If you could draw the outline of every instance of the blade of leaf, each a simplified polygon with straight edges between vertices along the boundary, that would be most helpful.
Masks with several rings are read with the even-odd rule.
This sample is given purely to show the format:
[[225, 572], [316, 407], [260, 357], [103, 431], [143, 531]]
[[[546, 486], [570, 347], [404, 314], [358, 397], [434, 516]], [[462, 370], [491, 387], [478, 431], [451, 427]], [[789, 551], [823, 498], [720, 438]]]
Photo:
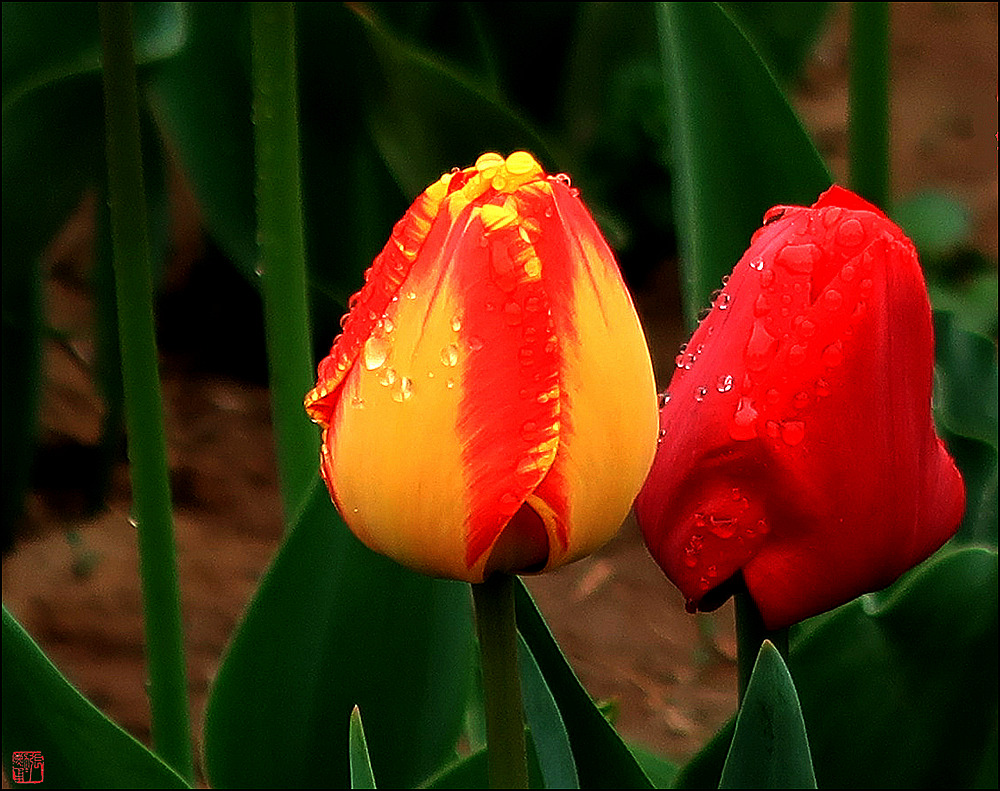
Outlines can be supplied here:
[[377, 789], [372, 768], [359, 708], [355, 706], [351, 713], [349, 731], [350, 759], [351, 789]]
[[523, 703], [526, 719], [538, 754], [538, 758], [546, 788], [555, 789], [559, 788], [576, 789], [580, 787], [574, 759], [565, 725], [556, 703], [540, 669], [524, 639], [520, 636], [519, 649]]
[[557, 704], [569, 736], [581, 785], [588, 788], [652, 788], [650, 781], [619, 735], [595, 705], [563, 655], [529, 593], [520, 580], [516, 590], [516, 615], [519, 630], [538, 665]]
[[778, 203], [810, 205], [832, 180], [821, 158], [773, 78], [743, 34], [718, 5], [711, 3], [660, 3], [657, 16], [671, 116], [667, 121], [675, 140], [674, 172], [678, 180], [677, 221], [681, 242], [682, 291], [685, 302], [685, 317], [693, 327], [699, 310], [709, 302], [709, 295], [743, 252], [767, 208]]
[[471, 604], [467, 586], [415, 574], [366, 549], [349, 532], [332, 505], [325, 487], [317, 480], [300, 515], [259, 588], [218, 673], [207, 708], [205, 728], [205, 758], [213, 786], [347, 787], [351, 778], [347, 751], [331, 751], [330, 745], [347, 744], [349, 715], [355, 704], [365, 711], [365, 729], [374, 772], [385, 787], [409, 787], [421, 782], [454, 754], [471, 676]]
[[42, 752], [45, 768], [45, 782], [50, 786], [64, 788], [188, 788], [184, 780], [135, 739], [106, 717], [65, 679], [28, 634], [4, 607], [2, 614], [2, 691], [3, 695], [2, 722], [3, 759], [5, 772], [11, 778], [11, 753], [18, 750], [36, 750]]
[[[940, 552], [882, 593], [864, 596], [836, 610], [801, 623], [793, 632], [790, 663], [805, 721], [811, 737], [813, 765], [821, 787], [984, 787], [980, 778], [996, 777], [998, 553], [976, 547]], [[732, 729], [732, 721], [679, 773], [678, 788], [702, 788], [714, 785], [721, 772]]]
[[459, 74], [431, 56], [401, 41], [376, 17], [371, 9], [354, 6], [381, 64], [385, 77], [383, 91], [372, 94], [369, 120], [375, 141], [406, 193], [413, 197], [451, 167], [474, 162], [483, 151], [495, 150], [505, 153], [526, 147], [549, 166], [556, 164], [548, 146], [526, 120], [470, 77]]
[[770, 641], [765, 640], [760, 649], [737, 720], [735, 732], [722, 773], [720, 788], [817, 788], [805, 726], [794, 684], [781, 655]]

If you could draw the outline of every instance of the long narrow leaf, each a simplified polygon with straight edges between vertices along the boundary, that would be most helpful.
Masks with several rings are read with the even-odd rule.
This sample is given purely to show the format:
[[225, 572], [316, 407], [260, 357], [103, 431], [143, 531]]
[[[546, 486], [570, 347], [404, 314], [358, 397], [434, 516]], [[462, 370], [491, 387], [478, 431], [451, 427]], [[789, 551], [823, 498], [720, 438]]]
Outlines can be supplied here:
[[712, 3], [662, 3], [658, 9], [658, 23], [670, 109], [668, 124], [674, 138], [674, 172], [677, 178], [677, 222], [681, 243], [682, 290], [685, 315], [692, 326], [699, 310], [708, 304], [710, 295], [740, 256], [766, 210], [774, 204], [810, 204], [831, 181], [828, 171], [777, 84], [744, 35], [719, 6]]

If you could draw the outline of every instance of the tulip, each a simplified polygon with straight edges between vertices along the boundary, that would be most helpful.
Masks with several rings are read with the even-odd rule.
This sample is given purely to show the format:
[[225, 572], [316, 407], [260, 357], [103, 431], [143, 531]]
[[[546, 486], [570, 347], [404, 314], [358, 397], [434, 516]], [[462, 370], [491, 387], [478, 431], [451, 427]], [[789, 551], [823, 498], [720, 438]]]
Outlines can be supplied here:
[[964, 511], [963, 481], [932, 425], [931, 404], [934, 351], [931, 312], [914, 245], [881, 211], [847, 190], [833, 186], [811, 207], [781, 206], [771, 209], [701, 324], [676, 359], [677, 368], [667, 392], [661, 396], [661, 443], [650, 475], [635, 506], [650, 553], [688, 600], [688, 610], [709, 609], [723, 601], [739, 571], [768, 628], [780, 628], [885, 586], [939, 548], [955, 532]]
[[367, 545], [416, 571], [478, 583], [491, 573], [549, 570], [595, 551], [617, 532], [651, 465], [657, 438], [656, 394], [649, 355], [636, 314], [608, 246], [565, 175], [548, 177], [530, 154], [519, 151], [506, 158], [484, 153], [473, 167], [445, 174], [415, 200], [366, 274], [364, 287], [354, 296], [329, 354], [319, 365], [317, 386], [305, 398], [307, 412], [323, 429], [320, 471], [347, 525]]

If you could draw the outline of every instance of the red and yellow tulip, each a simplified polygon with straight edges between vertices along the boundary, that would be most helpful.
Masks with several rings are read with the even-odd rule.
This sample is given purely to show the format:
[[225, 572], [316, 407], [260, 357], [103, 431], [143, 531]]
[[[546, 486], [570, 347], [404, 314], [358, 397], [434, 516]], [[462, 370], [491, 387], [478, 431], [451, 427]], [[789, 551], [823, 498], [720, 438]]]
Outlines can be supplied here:
[[369, 547], [427, 574], [479, 583], [491, 572], [543, 571], [568, 563], [598, 549], [617, 532], [651, 465], [658, 431], [655, 387], [646, 344], [631, 301], [606, 242], [566, 176], [548, 177], [530, 153], [518, 152], [506, 157], [484, 153], [472, 167], [445, 174], [415, 200], [366, 274], [364, 287], [353, 297], [329, 355], [320, 363], [317, 387], [306, 396], [306, 411], [323, 429], [321, 471], [349, 528]]

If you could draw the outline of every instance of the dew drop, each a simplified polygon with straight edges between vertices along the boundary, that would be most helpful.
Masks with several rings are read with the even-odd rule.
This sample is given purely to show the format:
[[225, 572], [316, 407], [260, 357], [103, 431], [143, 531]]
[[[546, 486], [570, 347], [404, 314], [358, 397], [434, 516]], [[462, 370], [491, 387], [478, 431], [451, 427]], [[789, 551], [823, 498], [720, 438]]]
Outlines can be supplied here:
[[733, 389], [734, 383], [734, 378], [731, 374], [719, 375], [716, 385], [716, 388], [719, 393], [726, 393]]
[[370, 336], [365, 343], [363, 351], [363, 361], [364, 365], [367, 370], [375, 370], [383, 366], [387, 359], [390, 348], [388, 341], [380, 336]]
[[778, 438], [780, 435], [780, 426], [776, 421], [772, 420], [765, 421], [765, 433], [772, 438]]
[[393, 368], [389, 367], [381, 370], [378, 375], [378, 383], [387, 387], [391, 385], [396, 381], [397, 377], [396, 371]]
[[788, 366], [797, 366], [802, 364], [806, 360], [807, 354], [807, 348], [799, 344], [794, 344], [789, 349], [787, 359]]
[[363, 399], [359, 396], [355, 395], [356, 396], [352, 396], [350, 403], [352, 407], [356, 409], [363, 409], [365, 404]]
[[821, 359], [824, 365], [828, 367], [835, 367], [841, 364], [843, 360], [843, 351], [841, 342], [837, 341], [825, 348], [822, 353]]
[[762, 271], [764, 268], [764, 262], [762, 258], [758, 257], [749, 261], [749, 266], [753, 269], [757, 271]]
[[778, 341], [766, 329], [760, 321], [756, 321], [746, 348], [745, 355], [748, 369], [752, 371], [763, 371], [769, 363], [769, 357]]
[[823, 298], [824, 305], [826, 309], [832, 312], [839, 310], [843, 303], [843, 297], [841, 293], [834, 289], [829, 289], [824, 293]]
[[471, 351], [478, 351], [482, 349], [484, 345], [484, 341], [480, 337], [476, 336], [470, 336], [467, 340], [468, 345]]
[[805, 391], [799, 391], [793, 398], [792, 402], [794, 407], [800, 410], [808, 406], [810, 399], [809, 394]]
[[520, 500], [513, 492], [508, 492], [501, 496], [499, 504], [502, 512], [506, 514], [514, 514], [520, 506]]
[[854, 218], [849, 218], [838, 226], [834, 234], [837, 243], [850, 248], [856, 247], [864, 241], [865, 235], [864, 227], [858, 219]]
[[765, 315], [770, 311], [771, 307], [767, 297], [763, 294], [759, 294], [754, 304], [754, 315], [757, 317], [761, 317]]
[[805, 425], [803, 421], [786, 421], [781, 424], [781, 438], [788, 446], [795, 446], [801, 443], [804, 439]]
[[769, 288], [773, 284], [775, 277], [774, 269], [767, 269], [762, 271], [761, 270], [760, 279], [762, 287]]
[[841, 273], [841, 279], [845, 282], [851, 282], [854, 278], [856, 274], [856, 269], [853, 265], [847, 264], [842, 268]]
[[713, 517], [710, 517], [710, 530], [713, 534], [722, 539], [727, 539], [731, 538], [735, 535], [738, 525], [738, 519], [731, 517]]
[[658, 433], [657, 445], [661, 445], [666, 434], [666, 430], [661, 428]]
[[720, 310], [727, 310], [731, 302], [731, 296], [727, 293], [723, 292], [720, 296], [717, 303], [716, 307]]
[[787, 244], [777, 253], [775, 259], [776, 263], [793, 272], [803, 274], [811, 273], [814, 265], [821, 257], [821, 252], [815, 244], [808, 243], [799, 245]]
[[825, 397], [830, 395], [830, 386], [827, 380], [820, 378], [815, 383], [817, 397]]
[[454, 380], [450, 378], [446, 380], [446, 386], [448, 389], [452, 389], [456, 386]]
[[822, 217], [825, 227], [831, 227], [836, 222], [842, 212], [842, 208], [835, 206], [826, 208], [823, 212]]
[[732, 439], [739, 441], [752, 439], [757, 436], [757, 432], [755, 423], [758, 415], [757, 410], [753, 407], [751, 399], [747, 397], [741, 397], [736, 411], [729, 426], [729, 432]]
[[504, 307], [504, 315], [505, 321], [508, 326], [516, 326], [522, 323], [522, 310], [520, 305], [513, 301], [509, 301]]
[[708, 392], [708, 388], [704, 386], [701, 386], [696, 389], [695, 394], [695, 399], [698, 403], [703, 402]]
[[443, 365], [447, 367], [453, 367], [457, 364], [459, 356], [459, 350], [456, 344], [448, 344], [441, 349], [440, 358]]
[[670, 401], [672, 396], [667, 390], [658, 395], [658, 408], [662, 409]]
[[381, 325], [385, 333], [389, 334], [393, 332], [395, 328], [394, 322], [388, 317], [383, 317], [381, 321]]
[[462, 320], [460, 316], [456, 315], [451, 319], [451, 327], [453, 331], [458, 332], [462, 327]]
[[815, 323], [808, 319], [803, 319], [799, 325], [798, 329], [803, 338], [808, 338], [814, 336], [817, 328]]
[[415, 300], [417, 295], [413, 290], [406, 292], [405, 296], [407, 300]]
[[399, 378], [395, 383], [392, 390], [391, 396], [394, 401], [401, 403], [410, 399], [413, 393], [412, 388], [412, 380], [405, 376]]

